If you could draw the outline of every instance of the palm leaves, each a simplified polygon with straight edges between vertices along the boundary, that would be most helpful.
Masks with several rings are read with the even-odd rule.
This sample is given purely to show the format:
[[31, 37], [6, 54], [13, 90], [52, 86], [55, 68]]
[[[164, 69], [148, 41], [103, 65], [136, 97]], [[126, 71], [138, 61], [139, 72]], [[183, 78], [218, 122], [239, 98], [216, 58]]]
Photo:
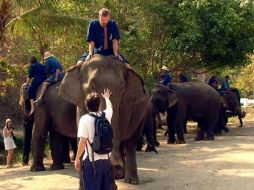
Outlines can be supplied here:
[[56, 31], [60, 32], [65, 29], [64, 25], [70, 28], [75, 27], [76, 29], [79, 28], [86, 23], [87, 19], [86, 17], [79, 17], [75, 15], [68, 14], [73, 11], [68, 12], [68, 9], [83, 9], [85, 4], [77, 5], [74, 1], [52, 0], [17, 0], [12, 3], [7, 0], [2, 0], [0, 3], [0, 43], [4, 41], [4, 37], [7, 28], [12, 34], [20, 33], [21, 31], [26, 33], [27, 32], [34, 33], [36, 28], [42, 29], [47, 32], [58, 30]]

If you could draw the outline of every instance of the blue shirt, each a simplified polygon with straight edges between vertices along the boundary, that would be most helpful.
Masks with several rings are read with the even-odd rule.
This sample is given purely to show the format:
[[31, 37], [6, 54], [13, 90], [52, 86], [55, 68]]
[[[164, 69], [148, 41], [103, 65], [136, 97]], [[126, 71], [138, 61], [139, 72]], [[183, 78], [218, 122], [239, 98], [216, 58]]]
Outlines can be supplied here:
[[46, 72], [46, 73], [48, 76], [53, 75], [56, 73], [56, 69], [59, 69], [61, 72], [63, 69], [61, 63], [55, 58], [51, 56], [52, 57], [47, 58], [45, 62]]
[[172, 78], [169, 73], [166, 73], [162, 75], [162, 79], [159, 83], [166, 86], [172, 81]]
[[107, 29], [108, 45], [108, 49], [105, 50], [104, 47], [104, 29], [100, 24], [98, 19], [94, 19], [96, 20], [92, 20], [89, 24], [87, 32], [87, 42], [94, 41], [95, 43], [94, 55], [96, 53], [104, 55], [112, 55], [114, 54], [112, 40], [116, 39], [117, 40], [121, 39], [120, 38], [120, 35], [117, 24], [116, 23], [114, 20], [109, 20], [108, 24], [107, 25]]
[[217, 81], [216, 77], [211, 77], [208, 82], [208, 85], [213, 86], [215, 85], [213, 84]]
[[227, 92], [230, 88], [229, 82], [225, 80], [223, 80], [222, 83], [221, 88], [221, 92], [222, 94]]
[[34, 78], [34, 81], [40, 80], [44, 80], [46, 77], [46, 73], [45, 66], [41, 64], [36, 62], [37, 63], [32, 63], [29, 68], [28, 75], [29, 78]]

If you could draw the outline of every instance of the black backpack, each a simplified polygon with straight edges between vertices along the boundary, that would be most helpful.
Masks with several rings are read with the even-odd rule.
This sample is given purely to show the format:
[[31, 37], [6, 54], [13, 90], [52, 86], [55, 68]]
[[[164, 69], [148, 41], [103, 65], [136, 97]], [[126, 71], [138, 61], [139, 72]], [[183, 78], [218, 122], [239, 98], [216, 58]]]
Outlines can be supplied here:
[[111, 124], [109, 122], [105, 116], [105, 114], [103, 111], [101, 116], [94, 115], [96, 114], [89, 113], [89, 115], [95, 118], [94, 127], [95, 125], [95, 130], [94, 139], [93, 143], [90, 144], [93, 151], [94, 152], [98, 154], [108, 154], [112, 151], [113, 145], [113, 132]]

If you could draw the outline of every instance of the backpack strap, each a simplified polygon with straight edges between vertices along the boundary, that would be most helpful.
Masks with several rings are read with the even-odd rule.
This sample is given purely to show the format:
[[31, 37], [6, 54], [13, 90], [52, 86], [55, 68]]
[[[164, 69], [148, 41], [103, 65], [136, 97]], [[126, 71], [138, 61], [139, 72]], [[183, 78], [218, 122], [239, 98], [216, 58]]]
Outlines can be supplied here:
[[[94, 177], [96, 177], [96, 173], [94, 159], [94, 152], [92, 148], [91, 144], [88, 138], [87, 137], [87, 142], [88, 142], [90, 146], [92, 151], [92, 156], [91, 154], [92, 158], [92, 162], [94, 173]], [[88, 155], [88, 159], [89, 159], [89, 155], [88, 146], [86, 145]]]
[[103, 113], [99, 116], [96, 115], [92, 113], [88, 113], [88, 115], [89, 115], [95, 118], [95, 119], [99, 117], [104, 117], [105, 119], [105, 112], [101, 112]]

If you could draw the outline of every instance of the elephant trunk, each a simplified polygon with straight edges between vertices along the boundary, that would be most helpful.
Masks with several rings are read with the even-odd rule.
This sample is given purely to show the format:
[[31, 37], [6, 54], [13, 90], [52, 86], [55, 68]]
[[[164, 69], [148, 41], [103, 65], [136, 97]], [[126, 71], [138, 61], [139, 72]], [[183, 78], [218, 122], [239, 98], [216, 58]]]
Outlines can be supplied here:
[[[110, 156], [111, 163], [114, 169], [114, 175], [116, 179], [120, 179], [124, 178], [124, 170], [125, 172], [124, 165], [124, 161], [122, 160], [121, 151], [121, 141], [122, 137], [121, 130], [117, 129], [120, 127], [119, 122], [119, 104], [115, 102], [113, 104], [113, 116], [112, 120], [113, 136], [113, 149]], [[113, 100], [112, 101], [113, 103]]]

